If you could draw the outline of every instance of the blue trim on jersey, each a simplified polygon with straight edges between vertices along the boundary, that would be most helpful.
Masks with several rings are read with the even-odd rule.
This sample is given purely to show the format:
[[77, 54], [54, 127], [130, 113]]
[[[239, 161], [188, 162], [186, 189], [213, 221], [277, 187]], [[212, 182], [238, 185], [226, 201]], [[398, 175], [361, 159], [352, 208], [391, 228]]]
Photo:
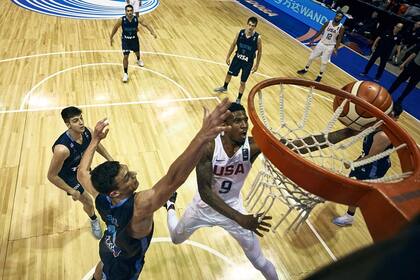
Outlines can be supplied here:
[[[62, 17], [80, 19], [112, 19], [121, 17], [124, 13], [124, 8], [126, 4], [125, 0], [58, 0], [54, 1], [32, 0], [12, 0], [13, 3], [28, 10], [48, 15]], [[140, 14], [146, 14], [156, 9], [160, 4], [159, 0], [142, 0], [142, 5], [140, 8]]]
[[117, 208], [124, 204], [130, 197], [131, 199], [131, 196], [124, 199], [118, 203], [114, 205], [112, 205], [112, 199], [108, 196], [106, 196], [107, 201], [110, 203], [110, 208], [112, 209]]

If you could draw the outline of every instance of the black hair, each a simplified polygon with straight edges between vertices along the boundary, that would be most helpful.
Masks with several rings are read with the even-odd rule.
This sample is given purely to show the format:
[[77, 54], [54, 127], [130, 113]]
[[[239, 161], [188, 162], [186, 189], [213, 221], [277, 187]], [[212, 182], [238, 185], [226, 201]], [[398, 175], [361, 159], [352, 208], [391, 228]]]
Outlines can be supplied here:
[[336, 16], [338, 15], [342, 15], [340, 16], [344, 17], [344, 13], [341, 11], [337, 11]]
[[403, 108], [401, 104], [399, 103], [394, 103], [393, 106], [392, 110], [393, 116], [397, 118], [398, 117], [400, 116], [403, 111]]
[[79, 108], [72, 106], [64, 108], [61, 112], [62, 119], [63, 119], [65, 123], [68, 123], [70, 119], [76, 116], [78, 116], [82, 114], [82, 110], [79, 109]]
[[133, 6], [131, 4], [127, 4], [125, 7], [125, 11], [128, 9], [126, 8], [130, 8], [134, 10]]
[[93, 187], [101, 194], [108, 194], [113, 191], [117, 190], [117, 185], [115, 181], [115, 178], [119, 172], [121, 167], [120, 163], [117, 161], [107, 161], [94, 168], [91, 172], [91, 179]]
[[258, 19], [255, 17], [252, 17], [248, 18], [248, 19], [247, 23], [251, 22], [251, 23], [255, 24], [255, 27], [258, 23]]
[[233, 112], [238, 111], [246, 111], [245, 109], [240, 103], [232, 102], [228, 109], [229, 111], [233, 113]]

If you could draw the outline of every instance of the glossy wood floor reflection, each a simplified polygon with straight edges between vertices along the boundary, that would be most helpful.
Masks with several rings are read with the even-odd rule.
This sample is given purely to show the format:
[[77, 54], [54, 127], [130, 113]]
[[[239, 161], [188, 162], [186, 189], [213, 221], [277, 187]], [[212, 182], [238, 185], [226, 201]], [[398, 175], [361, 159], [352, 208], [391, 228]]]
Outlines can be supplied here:
[[[133, 55], [130, 60], [129, 83], [121, 83], [122, 73], [120, 44], [110, 47], [108, 38], [115, 20], [74, 20], [42, 15], [17, 7], [10, 1], [0, 1], [0, 124], [2, 132], [0, 138], [0, 279], [82, 279], [98, 262], [98, 243], [90, 233], [90, 224], [79, 203], [75, 203], [60, 190], [47, 181], [46, 175], [51, 157], [51, 144], [66, 128], [60, 117], [60, 108], [70, 105], [82, 107], [87, 125], [93, 127], [96, 121], [105, 116], [110, 119], [111, 131], [104, 144], [116, 160], [126, 163], [138, 172], [142, 190], [148, 188], [162, 176], [172, 162], [183, 150], [200, 127], [203, 105], [212, 108], [220, 101], [211, 90], [222, 83], [227, 69], [224, 60], [232, 40], [252, 14], [233, 1], [162, 0], [158, 9], [145, 16], [155, 28], [158, 34], [157, 40], [141, 29], [142, 50], [146, 68], [135, 67]], [[249, 263], [238, 244], [225, 232], [218, 228], [201, 229], [191, 237], [191, 242], [181, 245], [173, 245], [167, 240], [166, 212], [163, 208], [155, 214], [155, 239], [147, 254], [141, 279], [263, 279]], [[326, 203], [316, 208], [309, 220], [331, 251], [327, 251], [306, 223], [296, 232], [285, 232], [294, 216], [282, 224], [276, 234], [270, 233], [260, 240], [264, 253], [275, 265], [282, 279], [298, 279], [332, 261], [331, 254], [339, 258], [372, 242], [361, 215], [357, 216], [355, 224], [348, 228], [338, 228], [330, 223], [333, 217], [344, 212], [345, 207], [331, 203]], [[248, 88], [270, 76], [295, 76], [295, 71], [304, 65], [309, 54], [308, 50], [264, 21], [260, 21], [257, 28], [263, 39], [263, 56], [259, 72], [249, 78]], [[177, 205], [178, 211], [181, 215], [196, 191], [196, 182], [194, 173], [180, 190]], [[338, 87], [351, 82], [352, 78], [334, 66], [329, 65], [323, 82]], [[419, 141], [418, 123], [405, 114], [400, 124]], [[236, 97], [239, 81], [234, 77], [227, 94], [232, 100]], [[250, 184], [261, 167], [259, 160], [249, 176], [244, 191], [248, 192]], [[286, 207], [279, 204], [272, 210], [276, 219], [286, 212]], [[313, 80], [319, 68], [317, 61], [306, 76]], [[320, 115], [331, 114], [328, 103], [318, 109]], [[96, 156], [95, 165], [103, 160]]]

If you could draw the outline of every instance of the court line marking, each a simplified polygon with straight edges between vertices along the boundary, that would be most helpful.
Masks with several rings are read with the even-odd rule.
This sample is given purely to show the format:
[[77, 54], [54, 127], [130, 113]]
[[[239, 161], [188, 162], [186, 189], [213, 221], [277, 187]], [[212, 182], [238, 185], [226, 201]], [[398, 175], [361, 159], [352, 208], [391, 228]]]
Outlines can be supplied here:
[[323, 239], [318, 232], [314, 227], [311, 222], [307, 219], [305, 221], [306, 223], [309, 227], [313, 233], [320, 242], [326, 251], [333, 261], [337, 261], [337, 257], [333, 254], [332, 250], [331, 250]]
[[[218, 251], [208, 246], [195, 241], [187, 240], [182, 243], [176, 246], [184, 245], [188, 245], [202, 249], [215, 256], [222, 259], [225, 263], [227, 263], [233, 267], [237, 265], [227, 257]], [[151, 244], [152, 243], [172, 243], [172, 242], [171, 238], [167, 237], [155, 237], [157, 238], [152, 238]], [[81, 279], [82, 280], [90, 280], [95, 270], [96, 266], [96, 265]]]
[[[121, 102], [107, 103], [89, 104], [75, 105], [79, 108], [93, 108], [102, 107], [123, 106], [127, 105], [150, 104], [168, 103], [185, 102], [205, 100], [212, 100], [217, 98], [215, 97], [198, 97], [196, 98], [189, 98], [169, 99], [165, 99], [145, 100], [141, 101]], [[0, 111], [0, 114], [15, 113], [28, 112], [47, 111], [60, 110], [68, 106], [64, 105], [62, 106], [50, 107], [36, 108], [19, 110], [21, 109]]]
[[[235, 3], [246, 9], [252, 13], [253, 14], [257, 16], [264, 21], [269, 25], [270, 25], [281, 32], [283, 34], [295, 41], [306, 48], [312, 50], [312, 49], [292, 36], [266, 19], [255, 12], [244, 5], [236, 1], [233, 2]], [[357, 81], [359, 80], [353, 76], [349, 73], [341, 68], [335, 64], [331, 62], [330, 64], [337, 68], [349, 76]], [[405, 113], [415, 121], [419, 123], [420, 123], [420, 120], [416, 118], [408, 112], [406, 111], [404, 111]]]
[[[33, 92], [40, 86], [45, 82], [51, 78], [55, 77], [64, 73], [70, 71], [81, 68], [89, 67], [102, 66], [104, 65], [109, 66], [116, 66], [121, 67], [121, 63], [111, 63], [105, 62], [103, 63], [97, 63], [83, 64], [63, 69], [52, 74], [46, 77], [40, 81], [26, 93], [20, 107], [20, 110], [23, 110], [25, 106], [28, 102]], [[129, 67], [153, 73], [168, 80], [173, 83], [185, 93], [188, 98], [192, 98], [192, 97], [188, 91], [181, 85], [177, 82], [165, 75], [159, 72], [143, 67], [135, 66], [131, 65]]]
[[[80, 65], [64, 69], [57, 72], [48, 76], [39, 82], [26, 94], [22, 103], [19, 110], [6, 110], [3, 112], [24, 112], [24, 104], [27, 103], [27, 100], [34, 90], [47, 80], [64, 72], [76, 69], [80, 67], [85, 67], [99, 65], [121, 65], [116, 63], [92, 63], [90, 64], [83, 64], [84, 66], [80, 66]], [[70, 54], [81, 53], [110, 53], [121, 52], [117, 50], [83, 50], [81, 51], [69, 51], [38, 54], [24, 56], [5, 59], [0, 60], [0, 63], [29, 58], [46, 56], [55, 55]], [[152, 52], [146, 51], [140, 53], [146, 54], [167, 56], [172, 57], [181, 58], [214, 64], [223, 66], [227, 66], [226, 64], [206, 59], [175, 54], [172, 54], [160, 52]], [[159, 72], [149, 69], [143, 69], [149, 71], [168, 79], [180, 87], [187, 95], [187, 96], [191, 97], [187, 91], [175, 81], [164, 75]], [[257, 72], [255, 74], [262, 76], [266, 78], [272, 78], [271, 76]], [[324, 99], [329, 100], [333, 100], [329, 98], [319, 94], [315, 92], [314, 94]], [[291, 86], [300, 88], [302, 87], [293, 85]], [[129, 67], [135, 67], [137, 66], [129, 65]]]

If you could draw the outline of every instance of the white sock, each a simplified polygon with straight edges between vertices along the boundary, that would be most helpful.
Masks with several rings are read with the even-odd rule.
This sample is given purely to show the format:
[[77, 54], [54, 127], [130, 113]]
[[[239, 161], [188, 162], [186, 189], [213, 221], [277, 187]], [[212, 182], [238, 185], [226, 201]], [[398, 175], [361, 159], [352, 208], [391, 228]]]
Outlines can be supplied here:
[[176, 211], [173, 209], [169, 209], [167, 212], [167, 223], [168, 227], [171, 237], [175, 234], [175, 230], [177, 226], [178, 222], [178, 217], [177, 219]]

